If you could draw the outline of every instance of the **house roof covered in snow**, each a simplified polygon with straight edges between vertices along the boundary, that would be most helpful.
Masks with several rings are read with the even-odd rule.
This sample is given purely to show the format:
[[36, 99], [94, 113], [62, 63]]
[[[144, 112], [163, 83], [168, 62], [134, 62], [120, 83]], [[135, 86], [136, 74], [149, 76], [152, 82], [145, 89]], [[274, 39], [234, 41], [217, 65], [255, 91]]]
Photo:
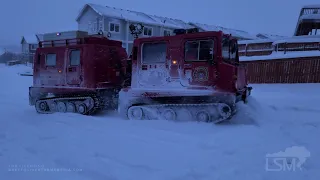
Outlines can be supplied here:
[[152, 25], [168, 27], [173, 28], [191, 28], [191, 25], [181, 20], [163, 17], [152, 15], [150, 15], [140, 12], [128, 10], [106, 6], [103, 6], [89, 3], [85, 5], [81, 11], [76, 19], [78, 21], [87, 7], [90, 7], [101, 16], [114, 17], [120, 19], [122, 19], [128, 21], [144, 23]]
[[193, 22], [189, 24], [191, 24], [205, 31], [222, 31], [227, 34], [230, 34], [235, 37], [245, 39], [258, 39], [253, 35], [248, 33], [248, 32], [240, 30], [232, 29], [219, 26], [203, 24], [199, 23], [193, 23]]
[[234, 36], [246, 39], [256, 39], [256, 37], [244, 31], [231, 29], [226, 28], [217, 26], [201, 24], [199, 23], [192, 23], [186, 22], [182, 20], [159, 16], [146, 14], [146, 13], [128, 10], [106, 6], [104, 6], [93, 4], [89, 3], [91, 4], [86, 4], [82, 9], [76, 19], [78, 21], [83, 14], [86, 9], [86, 8], [90, 7], [101, 16], [112, 17], [125, 20], [128, 21], [144, 23], [152, 25], [160, 26], [177, 29], [182, 28], [192, 28], [197, 27], [204, 30], [205, 31], [212, 31], [221, 30], [226, 33], [234, 35]]
[[268, 39], [275, 40], [283, 38], [289, 38], [286, 36], [275, 35], [269, 34], [260, 33], [256, 35], [258, 38], [264, 39]]

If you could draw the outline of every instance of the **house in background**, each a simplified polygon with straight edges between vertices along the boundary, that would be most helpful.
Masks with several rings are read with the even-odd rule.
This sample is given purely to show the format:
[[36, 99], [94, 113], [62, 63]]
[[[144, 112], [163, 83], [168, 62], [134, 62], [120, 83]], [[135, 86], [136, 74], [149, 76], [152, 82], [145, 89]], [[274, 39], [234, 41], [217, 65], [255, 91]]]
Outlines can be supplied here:
[[33, 34], [35, 35], [23, 36], [22, 37], [20, 44], [21, 42], [21, 52], [23, 53], [27, 53], [27, 54], [31, 53], [35, 53], [36, 48], [37, 50], [38, 44], [42, 39], [43, 35], [41, 34]]
[[96, 34], [100, 31], [103, 31], [105, 35], [114, 40], [119, 40], [123, 42], [123, 47], [126, 48], [128, 54], [130, 55], [133, 44], [134, 39], [130, 32], [129, 28], [130, 24], [135, 23], [142, 23], [144, 27], [141, 37], [160, 36], [164, 36], [171, 35], [174, 29], [181, 29], [194, 28], [196, 27], [203, 31], [221, 30], [228, 34], [232, 34], [238, 38], [243, 39], [256, 39], [256, 37], [252, 36], [247, 33], [243, 31], [224, 28], [216, 26], [199, 24], [200, 23], [188, 23], [181, 20], [158, 16], [145, 14], [145, 13], [134, 11], [93, 4], [86, 4], [82, 9], [76, 19], [79, 31], [86, 31], [90, 34]]
[[43, 35], [41, 34], [33, 34], [35, 35], [24, 36], [23, 35], [20, 43], [21, 45], [21, 51], [23, 56], [23, 60], [30, 62], [34, 61], [33, 60], [33, 57], [37, 48], [38, 48], [38, 44], [41, 40], [42, 42]]

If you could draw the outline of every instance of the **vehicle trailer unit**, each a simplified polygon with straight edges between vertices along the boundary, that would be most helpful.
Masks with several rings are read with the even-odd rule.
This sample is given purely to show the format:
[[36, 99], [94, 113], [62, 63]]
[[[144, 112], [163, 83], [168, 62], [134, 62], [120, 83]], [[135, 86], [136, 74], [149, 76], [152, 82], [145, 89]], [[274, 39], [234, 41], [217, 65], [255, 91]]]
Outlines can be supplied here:
[[113, 110], [118, 109], [118, 113], [126, 119], [145, 120], [165, 119], [170, 120], [192, 120], [218, 123], [231, 118], [236, 112], [236, 102], [241, 101], [246, 102], [252, 88], [248, 86], [246, 76], [246, 68], [240, 65], [239, 61], [237, 40], [230, 35], [223, 34], [223, 32], [204, 32], [180, 30], [176, 30], [174, 36], [139, 38], [134, 40], [132, 51], [129, 60], [121, 42], [110, 40], [102, 35], [90, 36], [83, 33], [76, 33], [77, 37], [69, 39], [60, 38], [64, 33], [57, 33], [60, 39], [41, 42], [36, 52], [34, 66], [34, 80], [33, 85], [29, 90], [30, 104], [35, 106], [38, 113], [69, 112], [74, 112], [82, 114], [90, 114], [104, 110]]
[[[30, 105], [35, 105], [36, 109], [39, 113], [68, 112], [77, 112], [83, 114], [90, 114], [106, 108], [112, 109], [117, 109], [117, 96], [122, 86], [124, 76], [127, 57], [126, 51], [122, 47], [122, 43], [117, 41], [106, 39], [108, 38], [88, 36], [84, 33], [74, 33], [78, 37], [74, 39], [62, 39], [63, 33], [57, 33], [58, 40], [40, 42], [34, 58], [33, 86], [29, 88]], [[83, 38], [78, 35], [84, 34]], [[68, 33], [68, 38], [72, 33]]]

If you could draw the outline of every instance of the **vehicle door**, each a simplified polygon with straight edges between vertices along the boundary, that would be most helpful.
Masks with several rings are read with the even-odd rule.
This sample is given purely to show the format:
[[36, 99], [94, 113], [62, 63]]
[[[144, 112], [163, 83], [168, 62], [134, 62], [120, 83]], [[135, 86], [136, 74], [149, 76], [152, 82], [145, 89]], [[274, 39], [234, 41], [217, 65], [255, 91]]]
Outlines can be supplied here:
[[66, 70], [66, 80], [67, 84], [72, 85], [80, 85], [82, 81], [82, 75], [81, 70], [82, 72], [81, 65], [81, 60], [83, 56], [82, 51], [80, 48], [76, 48], [74, 49], [69, 49], [67, 50]]
[[207, 39], [189, 40], [185, 40], [183, 45], [184, 49], [182, 57], [184, 57], [184, 62], [183, 67], [184, 77], [182, 83], [183, 86], [214, 86], [216, 81], [216, 73], [217, 69], [216, 64], [216, 44], [214, 38], [205, 38]]
[[146, 87], [161, 87], [168, 83], [169, 72], [167, 68], [166, 67], [166, 62], [168, 58], [167, 55], [167, 42], [163, 41], [164, 42], [145, 42], [141, 45], [141, 49], [140, 51], [141, 53], [140, 58], [138, 64], [139, 69], [138, 70], [139, 82], [138, 80], [139, 86]]
[[228, 36], [227, 37], [223, 37], [222, 42], [222, 60], [220, 64], [219, 65], [219, 77], [220, 87], [221, 87], [226, 90], [234, 91], [236, 86], [237, 73], [237, 67], [239, 63], [239, 60], [237, 47], [236, 40], [230, 40]]

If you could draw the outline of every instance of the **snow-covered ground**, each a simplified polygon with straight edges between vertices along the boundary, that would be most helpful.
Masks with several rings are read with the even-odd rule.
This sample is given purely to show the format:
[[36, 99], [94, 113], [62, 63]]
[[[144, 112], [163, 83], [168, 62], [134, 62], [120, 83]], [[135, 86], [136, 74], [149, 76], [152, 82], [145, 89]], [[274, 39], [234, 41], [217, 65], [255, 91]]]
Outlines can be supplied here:
[[[0, 80], [1, 84], [0, 93], [0, 180], [44, 180], [182, 180], [273, 180], [278, 179], [303, 180], [320, 180], [320, 107], [318, 103], [320, 99], [320, 84], [272, 85], [254, 85], [253, 93], [248, 105], [239, 104], [240, 111], [231, 122], [219, 125], [189, 122], [177, 123], [165, 121], [129, 121], [103, 115], [92, 117], [73, 114], [63, 114], [41, 115], [36, 113], [33, 107], [28, 106], [28, 88], [32, 82], [32, 76], [18, 76], [19, 72], [25, 71], [31, 67], [21, 66], [8, 67], [0, 65]], [[266, 167], [266, 155], [286, 150], [286, 148], [292, 148], [284, 152], [281, 157], [288, 155], [292, 157], [284, 166], [280, 166], [281, 159], [270, 158]], [[294, 167], [298, 161], [302, 163], [301, 170]], [[282, 167], [287, 171], [270, 171]], [[275, 159], [279, 166], [273, 163]]]

